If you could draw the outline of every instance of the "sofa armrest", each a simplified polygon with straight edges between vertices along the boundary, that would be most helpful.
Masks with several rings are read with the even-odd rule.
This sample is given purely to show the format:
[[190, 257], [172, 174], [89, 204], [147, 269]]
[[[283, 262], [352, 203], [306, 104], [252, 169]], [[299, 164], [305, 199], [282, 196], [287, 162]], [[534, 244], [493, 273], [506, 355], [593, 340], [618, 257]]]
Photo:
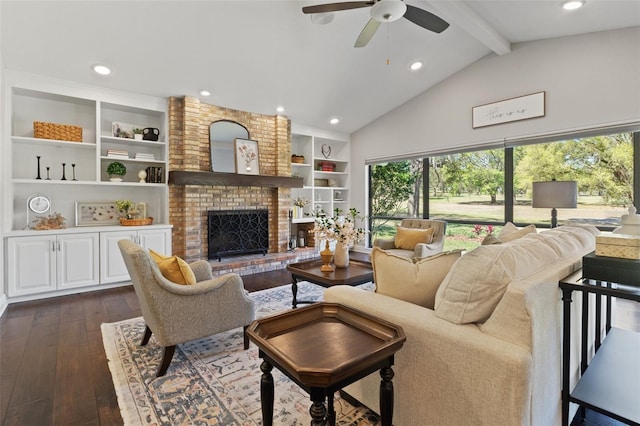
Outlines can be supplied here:
[[394, 249], [395, 247], [395, 238], [386, 239], [380, 238], [375, 238], [373, 242], [373, 246], [376, 246], [382, 249], [388, 250], [389, 249]]
[[[420, 418], [430, 424], [461, 425], [465, 424], [484, 425], [507, 424], [528, 425], [530, 420], [532, 358], [530, 353], [524, 348], [485, 334], [474, 324], [456, 325], [435, 316], [434, 311], [420, 306], [382, 295], [347, 286], [336, 286], [325, 291], [323, 300], [349, 306], [402, 326], [407, 338], [405, 345], [395, 356], [394, 377], [395, 400], [394, 423], [412, 425]], [[373, 374], [345, 389], [348, 393], [375, 411], [379, 412], [378, 396], [380, 379], [378, 374]]]
[[415, 246], [413, 257], [416, 258], [422, 258], [434, 255], [439, 253], [443, 251], [443, 240], [442, 242], [429, 244], [423, 243], [419, 243]]

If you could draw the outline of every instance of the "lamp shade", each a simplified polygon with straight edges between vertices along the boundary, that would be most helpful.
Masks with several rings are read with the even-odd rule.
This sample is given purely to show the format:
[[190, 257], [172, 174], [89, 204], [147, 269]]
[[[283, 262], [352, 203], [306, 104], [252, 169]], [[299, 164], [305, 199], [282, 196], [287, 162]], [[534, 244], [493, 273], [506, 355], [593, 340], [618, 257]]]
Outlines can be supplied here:
[[533, 182], [532, 203], [532, 208], [577, 208], [577, 181], [554, 181], [545, 182]]

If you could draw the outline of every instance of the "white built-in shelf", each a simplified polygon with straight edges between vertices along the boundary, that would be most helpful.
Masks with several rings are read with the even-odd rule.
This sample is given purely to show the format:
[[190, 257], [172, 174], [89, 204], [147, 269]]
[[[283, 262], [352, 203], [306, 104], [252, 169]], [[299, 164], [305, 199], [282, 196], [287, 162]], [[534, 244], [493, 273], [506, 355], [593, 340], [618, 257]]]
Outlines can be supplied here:
[[16, 136], [12, 136], [12, 142], [20, 144], [24, 144], [48, 146], [67, 147], [77, 149], [95, 149], [97, 144], [93, 143], [56, 140], [39, 138]]

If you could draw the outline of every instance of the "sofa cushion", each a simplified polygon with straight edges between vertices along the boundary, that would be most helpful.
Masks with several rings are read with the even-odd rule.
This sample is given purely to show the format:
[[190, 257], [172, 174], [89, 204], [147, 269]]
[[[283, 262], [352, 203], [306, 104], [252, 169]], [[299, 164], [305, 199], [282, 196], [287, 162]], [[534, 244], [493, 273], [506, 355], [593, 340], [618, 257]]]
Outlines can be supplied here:
[[418, 259], [395, 255], [375, 246], [371, 253], [371, 259], [374, 272], [374, 279], [376, 286], [375, 292], [432, 309], [434, 305], [436, 291], [453, 264], [461, 255], [461, 250], [442, 252], [432, 256]]
[[461, 258], [443, 281], [436, 295], [435, 307], [436, 315], [456, 324], [460, 324], [486, 321], [502, 298], [508, 284], [515, 279], [523, 279], [557, 261], [575, 255], [587, 244], [591, 244], [594, 237], [591, 232], [580, 228], [562, 227], [540, 233], [531, 233], [522, 238], [504, 244], [479, 246]]
[[150, 257], [155, 261], [164, 277], [170, 281], [177, 284], [188, 285], [196, 284], [196, 278], [194, 273], [187, 262], [177, 256], [167, 256], [156, 252], [149, 248]]
[[434, 228], [418, 229], [398, 226], [395, 238], [395, 249], [413, 250], [417, 244], [422, 243], [428, 244], [432, 242], [434, 232]]

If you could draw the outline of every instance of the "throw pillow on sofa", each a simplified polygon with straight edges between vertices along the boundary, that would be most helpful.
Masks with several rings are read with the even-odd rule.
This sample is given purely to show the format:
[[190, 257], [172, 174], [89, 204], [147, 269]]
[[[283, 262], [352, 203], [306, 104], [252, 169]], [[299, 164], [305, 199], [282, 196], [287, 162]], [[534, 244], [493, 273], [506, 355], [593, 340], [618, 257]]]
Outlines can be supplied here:
[[516, 227], [513, 223], [507, 222], [501, 231], [496, 237], [492, 234], [486, 236], [481, 243], [481, 245], [487, 245], [500, 244], [518, 239], [523, 237], [528, 234], [537, 232], [535, 225], [531, 224], [521, 228]]
[[187, 262], [177, 256], [166, 256], [149, 249], [150, 256], [155, 261], [164, 277], [168, 280], [176, 284], [189, 285], [196, 284], [196, 277]]
[[433, 238], [434, 230], [433, 228], [429, 228], [423, 229], [402, 227], [398, 226], [397, 229], [394, 244], [396, 249], [414, 250], [416, 245], [420, 243], [430, 244]]
[[439, 286], [453, 265], [461, 256], [461, 250], [442, 252], [432, 256], [416, 259], [396, 255], [374, 246], [371, 253], [371, 260], [374, 272], [374, 279], [376, 287], [375, 292], [432, 309], [434, 308], [435, 295]]

